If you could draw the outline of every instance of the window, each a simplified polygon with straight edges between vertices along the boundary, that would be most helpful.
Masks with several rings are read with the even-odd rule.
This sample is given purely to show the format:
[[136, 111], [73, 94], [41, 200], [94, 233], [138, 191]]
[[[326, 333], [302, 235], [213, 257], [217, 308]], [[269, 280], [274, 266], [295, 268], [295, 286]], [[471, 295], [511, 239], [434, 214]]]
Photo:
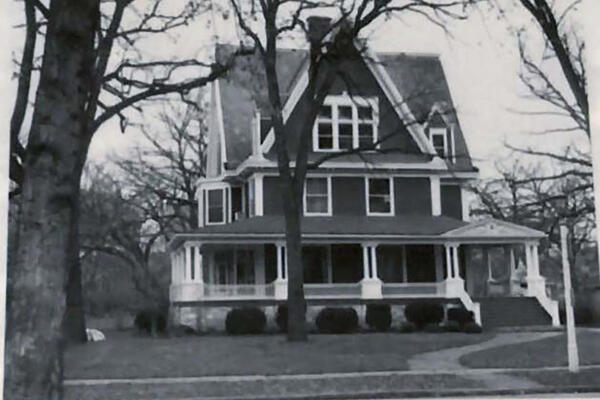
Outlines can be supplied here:
[[393, 207], [393, 184], [391, 178], [366, 178], [367, 190], [367, 215], [393, 215], [394, 212]]
[[226, 192], [224, 188], [217, 189], [210, 189], [206, 191], [207, 205], [207, 224], [217, 224], [225, 222], [225, 194]]
[[331, 96], [327, 97], [317, 116], [313, 132], [314, 151], [331, 151], [348, 150], [360, 147], [371, 147], [377, 140], [377, 118], [378, 104], [376, 98], [359, 98], [344, 95], [340, 96]]
[[310, 177], [305, 180], [304, 201], [304, 211], [305, 215], [331, 215], [331, 181], [329, 177]]
[[446, 128], [430, 128], [429, 131], [430, 141], [438, 156], [445, 159], [448, 155], [447, 140], [447, 132]]
[[255, 216], [255, 183], [254, 179], [252, 179], [248, 181], [248, 209], [249, 207], [248, 213], [249, 217], [251, 217]]

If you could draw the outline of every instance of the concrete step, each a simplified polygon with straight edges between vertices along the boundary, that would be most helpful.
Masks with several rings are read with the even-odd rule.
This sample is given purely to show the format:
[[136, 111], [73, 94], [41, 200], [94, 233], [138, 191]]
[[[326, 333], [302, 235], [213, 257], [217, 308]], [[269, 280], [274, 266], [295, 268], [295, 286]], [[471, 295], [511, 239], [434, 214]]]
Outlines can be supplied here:
[[533, 326], [546, 326], [551, 325], [551, 318], [542, 307], [536, 298], [530, 297], [489, 297], [483, 298], [473, 299], [481, 304], [481, 308], [482, 324], [484, 328], [512, 327]]

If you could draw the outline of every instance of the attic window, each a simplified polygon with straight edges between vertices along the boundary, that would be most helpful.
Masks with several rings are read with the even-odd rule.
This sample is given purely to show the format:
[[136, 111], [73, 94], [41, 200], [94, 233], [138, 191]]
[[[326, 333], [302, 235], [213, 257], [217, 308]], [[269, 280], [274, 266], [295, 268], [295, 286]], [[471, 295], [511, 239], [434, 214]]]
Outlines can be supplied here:
[[429, 128], [429, 137], [430, 141], [438, 156], [442, 158], [447, 158], [448, 154], [447, 132], [447, 128]]
[[369, 98], [351, 97], [347, 95], [327, 97], [318, 113], [313, 130], [313, 151], [332, 151], [349, 150], [361, 147], [370, 149], [377, 140], [378, 107], [377, 98]]

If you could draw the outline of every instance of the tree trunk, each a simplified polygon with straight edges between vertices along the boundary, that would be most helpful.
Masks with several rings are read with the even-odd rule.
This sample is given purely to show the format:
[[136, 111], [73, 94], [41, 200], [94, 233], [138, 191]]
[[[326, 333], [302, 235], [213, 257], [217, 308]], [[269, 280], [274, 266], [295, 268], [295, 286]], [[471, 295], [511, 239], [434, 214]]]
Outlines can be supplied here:
[[21, 197], [20, 239], [15, 262], [9, 269], [5, 371], [5, 399], [62, 399], [62, 323], [66, 307], [65, 295], [72, 231], [77, 218], [80, 173], [87, 154], [90, 140], [85, 124], [85, 110], [91, 77], [94, 34], [99, 15], [99, 0], [52, 0], [50, 7], [40, 79], [31, 124]]
[[85, 317], [83, 306], [83, 299], [82, 280], [81, 265], [79, 255], [79, 212], [78, 210], [73, 220], [74, 225], [71, 231], [71, 242], [69, 246], [69, 269], [68, 278], [66, 289], [66, 310], [63, 322], [63, 333], [67, 342], [79, 343], [83, 343], [87, 341]]
[[284, 212], [286, 232], [286, 254], [288, 265], [288, 298], [287, 302], [288, 308], [288, 324], [287, 337], [289, 341], [307, 341], [306, 318], [306, 304], [303, 287], [303, 268], [301, 246], [301, 228], [299, 200], [292, 182], [288, 182], [286, 190], [282, 190], [284, 201]]

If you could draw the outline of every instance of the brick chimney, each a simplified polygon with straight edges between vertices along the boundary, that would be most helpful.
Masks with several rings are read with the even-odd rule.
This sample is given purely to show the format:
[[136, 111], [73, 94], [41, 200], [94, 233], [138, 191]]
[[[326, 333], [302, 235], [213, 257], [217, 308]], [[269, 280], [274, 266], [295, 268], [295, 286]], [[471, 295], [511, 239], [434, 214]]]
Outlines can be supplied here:
[[311, 16], [307, 18], [308, 26], [308, 38], [310, 42], [318, 42], [322, 41], [325, 36], [330, 32], [330, 27], [332, 19], [330, 17], [318, 16]]

